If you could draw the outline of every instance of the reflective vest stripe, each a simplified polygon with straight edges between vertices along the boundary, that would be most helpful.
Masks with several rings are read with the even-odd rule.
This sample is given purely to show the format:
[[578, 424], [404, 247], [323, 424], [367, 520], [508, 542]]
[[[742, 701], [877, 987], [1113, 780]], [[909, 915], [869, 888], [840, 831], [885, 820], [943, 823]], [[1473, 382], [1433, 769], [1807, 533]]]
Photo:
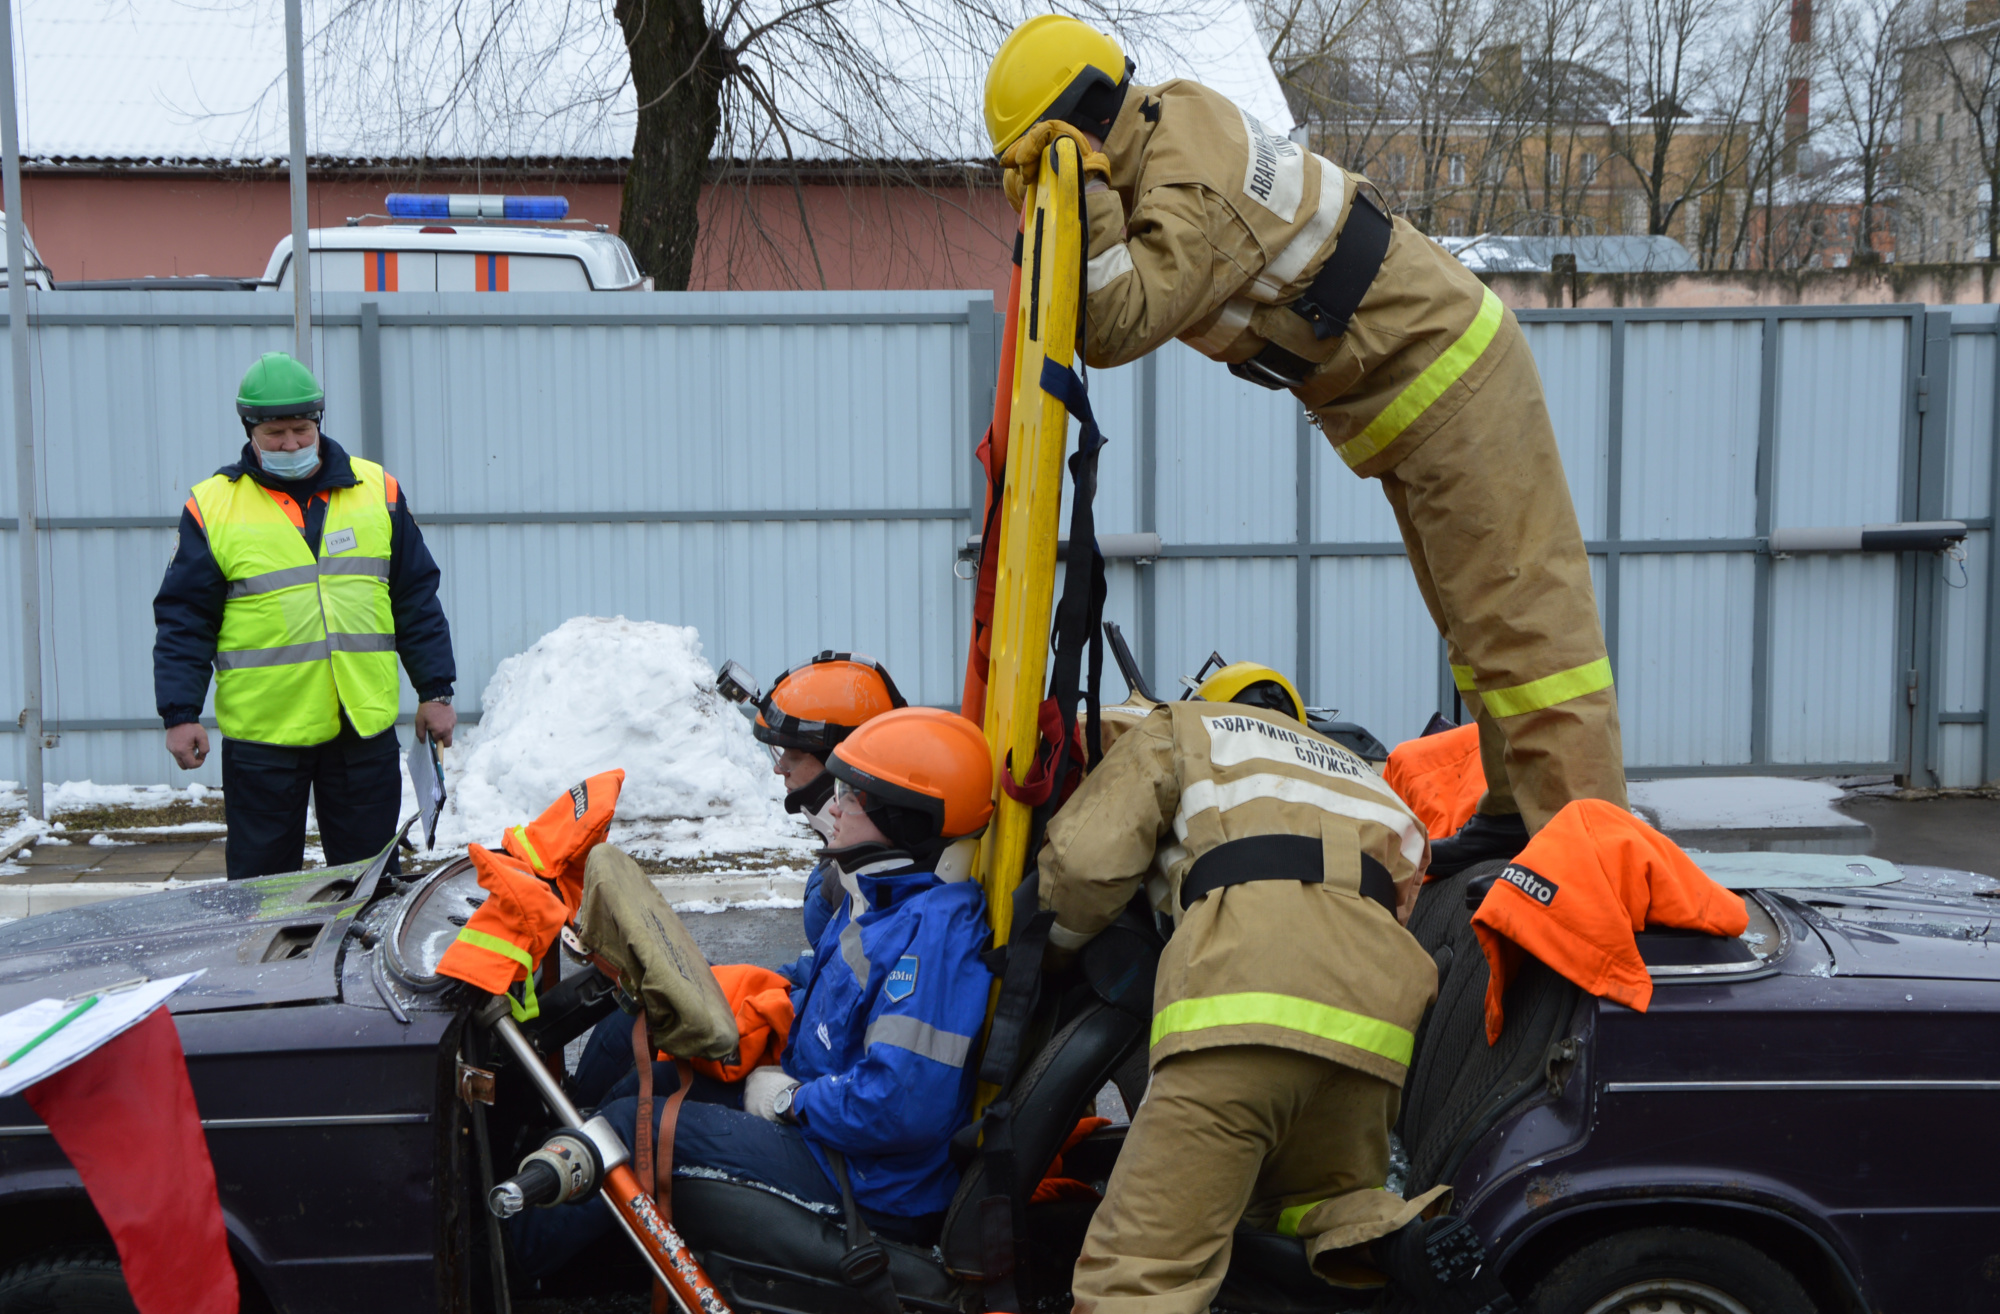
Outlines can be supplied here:
[[881, 1043], [895, 1046], [954, 1068], [963, 1068], [973, 1044], [972, 1037], [946, 1031], [906, 1015], [890, 1015], [878, 1018], [869, 1025], [864, 1036], [864, 1046]]
[[213, 662], [218, 671], [225, 671], [291, 665], [323, 660], [331, 654], [330, 640], [322, 639], [304, 643], [261, 649], [243, 649], [217, 652]]
[[394, 633], [361, 633], [337, 632], [329, 634], [328, 641], [331, 652], [362, 653], [392, 653], [396, 651], [396, 641]]
[[395, 651], [395, 636], [391, 634], [365, 633], [333, 633], [326, 639], [262, 649], [241, 649], [217, 652], [214, 663], [218, 671], [280, 666], [324, 660], [334, 652], [375, 653]]
[[390, 575], [390, 561], [380, 558], [335, 556], [321, 559], [317, 564], [319, 575], [357, 576], [377, 578], [387, 580]]
[[285, 568], [230, 582], [226, 596], [230, 599], [273, 592], [286, 588], [316, 583], [321, 576], [356, 576], [389, 579], [389, 562], [379, 558], [356, 558], [334, 557], [323, 559], [315, 564]]
[[274, 592], [287, 588], [316, 583], [321, 571], [317, 565], [305, 565], [271, 571], [229, 582], [226, 598], [231, 599]]
[[1502, 689], [1478, 692], [1479, 697], [1492, 716], [1504, 718], [1541, 710], [1611, 687], [1615, 681], [1608, 658], [1599, 659], [1534, 681]]
[[1357, 436], [1336, 449], [1348, 466], [1357, 466], [1379, 454], [1405, 432], [1433, 403], [1475, 363], [1497, 334], [1506, 310], [1492, 290], [1484, 290], [1480, 308], [1468, 329], [1411, 383]]
[[509, 941], [471, 927], [465, 927], [456, 938], [472, 947], [492, 952], [517, 963], [529, 972], [523, 984], [523, 997], [518, 1001], [508, 994], [510, 1009], [517, 1022], [527, 1021], [539, 1015], [539, 1007], [534, 988], [533, 973], [533, 961], [525, 950]]
[[1246, 992], [1186, 999], [1169, 1004], [1155, 1016], [1148, 1044], [1156, 1046], [1172, 1035], [1226, 1026], [1265, 1025], [1292, 1031], [1356, 1048], [1406, 1066], [1410, 1062], [1414, 1045], [1413, 1033], [1393, 1024], [1315, 1001], [1271, 992]]

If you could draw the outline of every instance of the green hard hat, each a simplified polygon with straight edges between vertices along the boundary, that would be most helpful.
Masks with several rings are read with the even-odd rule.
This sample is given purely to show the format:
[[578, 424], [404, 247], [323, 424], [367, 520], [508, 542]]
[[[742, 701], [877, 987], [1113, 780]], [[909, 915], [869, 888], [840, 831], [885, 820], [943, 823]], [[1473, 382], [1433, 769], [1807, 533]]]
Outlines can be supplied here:
[[246, 423], [298, 416], [318, 416], [324, 411], [324, 392], [310, 370], [290, 355], [280, 352], [270, 352], [261, 356], [244, 375], [236, 400], [237, 411]]

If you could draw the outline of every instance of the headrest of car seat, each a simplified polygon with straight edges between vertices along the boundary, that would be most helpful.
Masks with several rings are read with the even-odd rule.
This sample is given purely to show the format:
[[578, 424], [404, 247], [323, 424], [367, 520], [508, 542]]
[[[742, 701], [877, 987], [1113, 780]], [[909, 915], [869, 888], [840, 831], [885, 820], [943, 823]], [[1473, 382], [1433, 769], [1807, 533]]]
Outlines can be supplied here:
[[610, 965], [622, 989], [644, 1007], [651, 1041], [656, 1049], [681, 1057], [734, 1060], [740, 1038], [731, 1006], [693, 938], [637, 862], [613, 845], [601, 844], [590, 850], [585, 866], [578, 932], [587, 949]]

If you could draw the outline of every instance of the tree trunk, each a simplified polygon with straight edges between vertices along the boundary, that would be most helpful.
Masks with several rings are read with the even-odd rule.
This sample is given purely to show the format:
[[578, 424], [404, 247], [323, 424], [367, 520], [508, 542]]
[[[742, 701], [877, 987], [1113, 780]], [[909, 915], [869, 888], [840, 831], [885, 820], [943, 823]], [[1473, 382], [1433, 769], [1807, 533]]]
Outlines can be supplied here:
[[639, 106], [632, 161], [623, 189], [620, 230], [643, 272], [652, 275], [659, 290], [684, 290], [689, 286], [699, 232], [698, 204], [721, 121], [721, 92], [729, 70], [719, 34], [710, 32], [699, 0], [617, 0], [613, 8], [627, 43], [635, 93]]

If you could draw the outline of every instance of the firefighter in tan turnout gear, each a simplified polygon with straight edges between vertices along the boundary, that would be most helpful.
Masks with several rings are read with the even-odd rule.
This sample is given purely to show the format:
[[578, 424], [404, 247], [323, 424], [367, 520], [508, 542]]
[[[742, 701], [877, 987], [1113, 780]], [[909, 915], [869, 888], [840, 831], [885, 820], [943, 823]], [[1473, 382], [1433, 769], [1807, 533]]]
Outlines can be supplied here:
[[1460, 263], [1404, 220], [1385, 218], [1360, 178], [1270, 130], [1218, 93], [1188, 80], [1138, 86], [1132, 64], [1113, 40], [1075, 19], [1042, 15], [1017, 28], [997, 53], [985, 86], [985, 119], [1015, 202], [1053, 135], [1077, 135], [1083, 148], [1088, 231], [1086, 360], [1103, 368], [1135, 360], [1176, 337], [1256, 384], [1291, 390], [1355, 474], [1379, 479], [1397, 518], [1419, 586], [1447, 646], [1457, 686], [1478, 721], [1487, 795], [1464, 831], [1438, 844], [1431, 871], [1446, 875], [1487, 857], [1510, 857], [1567, 802], [1586, 796], [1626, 804], [1617, 708], [1588, 563], [1535, 365], [1515, 317]]
[[[1425, 828], [1364, 761], [1303, 725], [1304, 708], [1288, 680], [1268, 668], [1238, 662], [1203, 683], [1199, 699], [1163, 704], [1121, 735], [1050, 824], [1039, 862], [1041, 903], [1056, 914], [1048, 943], [1055, 953], [1073, 952], [1114, 922], [1141, 885], [1176, 925], [1158, 966], [1149, 1057], [1152, 1076], [1078, 1260], [1072, 1285], [1078, 1314], [1201, 1314], [1223, 1282], [1238, 1222], [1302, 1237], [1316, 1272], [1345, 1286], [1379, 1286], [1427, 1311], [1512, 1309], [1498, 1283], [1483, 1273], [1478, 1237], [1456, 1217], [1428, 1218], [1449, 1188], [1406, 1201], [1384, 1189], [1392, 1128], [1418, 1024], [1437, 991], [1437, 967], [1404, 925], [1427, 854]], [[1431, 1266], [1439, 1258], [1455, 1281], [1441, 1282]]]

